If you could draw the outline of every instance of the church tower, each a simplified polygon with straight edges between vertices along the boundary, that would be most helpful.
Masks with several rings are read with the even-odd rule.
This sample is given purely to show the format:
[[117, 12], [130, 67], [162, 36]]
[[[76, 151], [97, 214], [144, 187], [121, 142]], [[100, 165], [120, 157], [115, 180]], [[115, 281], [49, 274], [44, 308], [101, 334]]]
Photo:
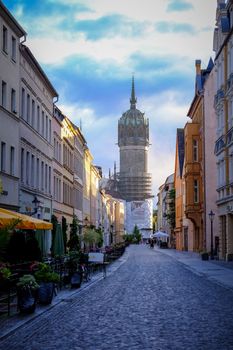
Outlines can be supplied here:
[[152, 177], [148, 170], [149, 129], [149, 121], [142, 112], [137, 109], [136, 106], [137, 100], [135, 96], [134, 78], [133, 76], [130, 103], [130, 109], [126, 111], [118, 121], [118, 143], [120, 154], [119, 191], [122, 197], [126, 202], [126, 222], [128, 223], [126, 228], [129, 233], [132, 231], [135, 224], [140, 228], [145, 228], [149, 229], [152, 225]]

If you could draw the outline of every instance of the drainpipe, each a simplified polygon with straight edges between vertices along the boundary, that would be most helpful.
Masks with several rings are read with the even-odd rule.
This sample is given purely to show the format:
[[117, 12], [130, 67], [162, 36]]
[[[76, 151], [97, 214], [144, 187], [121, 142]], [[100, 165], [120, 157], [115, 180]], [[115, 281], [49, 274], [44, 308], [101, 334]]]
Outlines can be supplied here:
[[205, 101], [204, 96], [205, 88], [204, 88], [202, 93], [203, 101], [202, 109], [203, 119], [203, 156], [203, 165], [204, 163], [203, 170], [203, 177], [204, 193], [203, 208], [204, 212], [203, 219], [203, 247], [205, 251], [206, 249], [206, 196], [206, 182], [205, 184], [206, 178], [206, 166], [205, 147], [206, 137], [205, 130], [206, 132], [205, 121]]

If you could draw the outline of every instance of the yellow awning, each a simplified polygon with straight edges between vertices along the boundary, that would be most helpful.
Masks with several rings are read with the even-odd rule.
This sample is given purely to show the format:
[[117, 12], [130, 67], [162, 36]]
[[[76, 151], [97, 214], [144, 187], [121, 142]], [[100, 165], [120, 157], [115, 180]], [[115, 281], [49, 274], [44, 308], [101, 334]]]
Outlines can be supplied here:
[[0, 209], [0, 227], [3, 227], [14, 223], [16, 219], [17, 220], [21, 220], [17, 224], [15, 228], [19, 229], [46, 230], [51, 230], [53, 227], [52, 223], [37, 219], [33, 217], [16, 212], [15, 212], [1, 208]]

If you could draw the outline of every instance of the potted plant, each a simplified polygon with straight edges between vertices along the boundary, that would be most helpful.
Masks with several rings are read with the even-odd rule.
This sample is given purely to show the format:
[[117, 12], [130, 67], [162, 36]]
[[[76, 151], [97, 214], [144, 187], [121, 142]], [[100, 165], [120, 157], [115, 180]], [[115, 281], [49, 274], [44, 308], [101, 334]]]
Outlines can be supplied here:
[[200, 253], [202, 260], [206, 261], [209, 260], [209, 253], [207, 251], [203, 251]]
[[37, 282], [39, 283], [38, 298], [38, 302], [41, 304], [47, 305], [51, 303], [52, 301], [54, 292], [55, 284], [59, 282], [60, 278], [58, 274], [52, 271], [51, 267], [48, 264], [44, 263], [39, 263], [38, 265], [38, 269], [35, 273], [35, 277]]
[[80, 288], [82, 281], [82, 274], [81, 267], [80, 258], [82, 254], [79, 252], [71, 251], [69, 255], [68, 267], [69, 271], [70, 280], [71, 288]]
[[18, 283], [17, 284], [18, 307], [18, 308], [21, 313], [33, 313], [35, 310], [36, 305], [37, 293], [39, 286], [36, 281], [33, 275], [27, 274], [29, 275], [25, 275], [20, 278]]

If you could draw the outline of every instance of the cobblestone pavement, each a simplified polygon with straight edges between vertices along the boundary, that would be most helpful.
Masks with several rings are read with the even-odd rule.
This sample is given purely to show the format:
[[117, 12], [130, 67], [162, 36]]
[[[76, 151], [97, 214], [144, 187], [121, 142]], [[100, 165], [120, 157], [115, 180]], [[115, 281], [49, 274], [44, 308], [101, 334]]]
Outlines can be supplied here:
[[90, 288], [77, 295], [68, 299], [29, 323], [21, 327], [3, 340], [0, 344], [0, 349], [9, 350], [98, 350], [120, 349], [125, 350], [144, 350], [148, 349], [161, 350], [233, 350], [233, 292], [213, 283], [202, 276], [194, 274], [180, 263], [168, 256], [157, 251], [152, 250], [146, 245], [129, 247], [129, 259], [116, 271]]

